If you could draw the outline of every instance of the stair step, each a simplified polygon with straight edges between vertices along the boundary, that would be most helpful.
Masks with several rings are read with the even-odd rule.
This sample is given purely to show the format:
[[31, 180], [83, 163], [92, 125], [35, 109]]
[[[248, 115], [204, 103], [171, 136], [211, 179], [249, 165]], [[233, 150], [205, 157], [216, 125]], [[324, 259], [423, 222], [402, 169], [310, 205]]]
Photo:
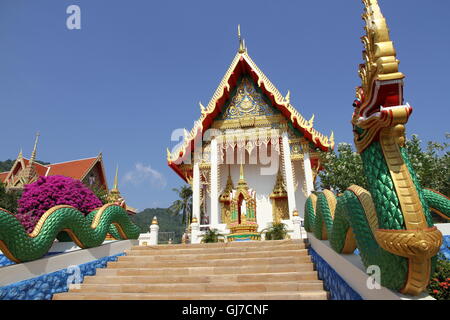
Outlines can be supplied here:
[[175, 300], [327, 300], [329, 294], [325, 291], [321, 290], [320, 291], [300, 292], [294, 292], [290, 291], [286, 292], [281, 291], [277, 292], [240, 293], [193, 293], [150, 294], [148, 293], [71, 293], [73, 292], [55, 294], [53, 298], [55, 300], [170, 300], [168, 299]]
[[216, 293], [229, 292], [261, 292], [284, 291], [312, 291], [323, 290], [323, 284], [319, 282], [273, 282], [269, 283], [261, 282], [233, 283], [220, 282], [216, 283], [198, 283], [194, 284], [190, 283], [160, 284], [138, 284], [134, 283], [130, 284], [92, 284], [70, 285], [69, 287], [71, 292], [81, 292], [124, 293], [161, 293], [184, 292], [197, 293], [212, 292]]
[[142, 300], [146, 299], [153, 300], [169, 299], [188, 300], [326, 300], [328, 295], [319, 279], [307, 250], [308, 245], [302, 240], [280, 240], [276, 241], [256, 241], [242, 242], [145, 246], [135, 246], [125, 251], [126, 255], [119, 257], [117, 261], [107, 263], [107, 268], [97, 270], [95, 276], [86, 276], [82, 285], [69, 285], [69, 292], [54, 295], [54, 300]]
[[149, 284], [164, 283], [168, 284], [173, 283], [210, 283], [227, 282], [231, 283], [256, 282], [286, 282], [291, 281], [300, 282], [305, 281], [309, 283], [322, 283], [322, 281], [317, 279], [315, 272], [284, 272], [280, 273], [263, 273], [241, 274], [203, 275], [172, 275], [158, 276], [154, 275], [150, 276], [130, 276], [108, 275], [85, 276], [83, 284], [131, 284], [135, 283], [144, 284], [151, 283]]
[[312, 263], [303, 263], [301, 264], [285, 264], [263, 265], [237, 265], [232, 268], [223, 266], [201, 267], [189, 267], [181, 268], [177, 267], [153, 268], [132, 267], [124, 268], [114, 268], [98, 269], [97, 271], [97, 275], [106, 276], [136, 276], [169, 275], [209, 275], [232, 274], [266, 273], [287, 272], [310, 272], [315, 275], [315, 279], [317, 279], [317, 275], [315, 271], [314, 272]]
[[119, 260], [114, 262], [110, 262], [107, 264], [108, 268], [126, 268], [143, 267], [147, 268], [158, 267], [169, 267], [173, 268], [177, 267], [181, 268], [186, 267], [196, 267], [219, 266], [228, 266], [232, 267], [236, 266], [245, 265], [272, 264], [289, 264], [302, 263], [310, 261], [310, 257], [305, 255], [306, 256], [290, 257], [282, 257], [252, 258], [230, 259], [221, 259], [199, 260], [190, 261], [182, 260], [172, 260], [150, 261], [141, 260], [133, 261], [123, 261]]
[[159, 255], [155, 254], [151, 255], [128, 255], [119, 257], [118, 261], [141, 261], [145, 262], [158, 261], [166, 261], [183, 260], [187, 261], [224, 259], [233, 259], [264, 258], [285, 257], [289, 257], [308, 256], [308, 253], [306, 249], [299, 249], [297, 250], [266, 251], [250, 252], [231, 252], [213, 253], [191, 254], [163, 255]]
[[259, 247], [222, 247], [200, 248], [194, 248], [186, 249], [188, 248], [178, 249], [169, 249], [169, 248], [162, 250], [159, 247], [161, 246], [143, 246], [135, 247], [124, 251], [128, 255], [136, 256], [157, 255], [167, 255], [190, 254], [204, 254], [242, 252], [258, 252], [265, 251], [274, 252], [282, 250], [284, 251], [293, 250], [297, 250], [306, 249], [306, 246], [303, 242], [298, 244], [289, 244], [280, 246], [273, 248], [265, 246]]
[[132, 246], [131, 249], [134, 250], [148, 250], [187, 249], [209, 248], [238, 247], [279, 247], [279, 246], [296, 244], [300, 245], [304, 245], [304, 240], [297, 240], [289, 239], [287, 240], [258, 241], [236, 241], [224, 243], [210, 243], [188, 244], [172, 244], [168, 245], [146, 246]]

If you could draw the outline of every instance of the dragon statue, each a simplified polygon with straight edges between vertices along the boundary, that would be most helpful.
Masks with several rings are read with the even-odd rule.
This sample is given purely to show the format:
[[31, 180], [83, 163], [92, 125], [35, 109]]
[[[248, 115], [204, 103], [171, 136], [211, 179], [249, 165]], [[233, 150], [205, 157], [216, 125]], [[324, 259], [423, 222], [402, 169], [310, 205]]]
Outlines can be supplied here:
[[434, 191], [422, 188], [410, 163], [405, 145], [405, 126], [412, 111], [411, 106], [403, 104], [403, 75], [398, 69], [399, 62], [396, 58], [396, 54], [385, 19], [376, 0], [363, 0], [365, 7], [364, 19], [366, 35], [361, 38], [365, 48], [363, 52], [365, 63], [360, 65], [359, 72], [362, 83], [357, 89], [352, 120], [355, 146], [363, 161], [363, 168], [369, 187], [368, 191], [354, 184], [337, 197], [329, 189], [309, 195], [305, 205], [305, 229], [319, 239], [328, 240], [334, 251], [344, 254], [352, 254], [357, 247], [364, 266], [377, 265], [380, 269], [382, 286], [410, 295], [417, 295], [425, 290], [435, 267], [438, 252], [442, 242], [442, 233], [433, 225], [430, 209], [449, 220], [450, 214], [450, 199]]
[[111, 234], [115, 239], [138, 239], [140, 232], [139, 227], [132, 223], [125, 209], [118, 205], [111, 203], [103, 206], [89, 213], [86, 217], [79, 211], [73, 207], [66, 205], [58, 205], [46, 211], [38, 221], [32, 232], [28, 234], [18, 219], [12, 213], [0, 208], [0, 249], [5, 255], [9, 259], [17, 263], [35, 260], [40, 258], [48, 252], [54, 241], [58, 237], [62, 235], [68, 235], [80, 248], [89, 248], [101, 245], [104, 241], [107, 233]]

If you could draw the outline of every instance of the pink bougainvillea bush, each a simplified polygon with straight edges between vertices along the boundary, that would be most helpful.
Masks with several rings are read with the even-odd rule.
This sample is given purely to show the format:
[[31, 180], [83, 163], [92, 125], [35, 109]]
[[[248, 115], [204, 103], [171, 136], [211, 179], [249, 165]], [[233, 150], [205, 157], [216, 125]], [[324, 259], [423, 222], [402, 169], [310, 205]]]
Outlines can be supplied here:
[[102, 206], [102, 202], [95, 196], [95, 194], [80, 181], [75, 179], [63, 176], [55, 175], [56, 176], [41, 177], [35, 182], [25, 186], [24, 191], [18, 203], [19, 208], [16, 216], [24, 226], [27, 232], [31, 232], [39, 219], [47, 210], [57, 205], [69, 205], [76, 208], [85, 215], [97, 208]]

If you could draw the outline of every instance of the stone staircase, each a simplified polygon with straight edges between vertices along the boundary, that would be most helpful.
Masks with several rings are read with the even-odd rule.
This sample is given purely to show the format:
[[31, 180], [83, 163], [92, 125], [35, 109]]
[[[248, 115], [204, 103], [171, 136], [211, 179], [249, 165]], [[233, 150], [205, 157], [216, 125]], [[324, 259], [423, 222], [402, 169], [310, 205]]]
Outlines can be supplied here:
[[307, 251], [305, 244], [302, 240], [281, 240], [277, 241], [263, 241], [195, 244], [183, 245], [135, 246], [125, 252], [126, 256], [120, 256], [116, 262], [109, 262], [106, 269], [98, 269], [96, 276], [86, 276], [82, 285], [71, 285], [68, 292], [53, 295], [55, 300], [90, 299], [98, 300], [103, 299], [130, 299], [137, 300], [146, 299], [215, 300], [262, 300], [266, 299], [297, 300], [323, 300], [328, 298], [328, 293], [324, 290], [322, 281], [318, 277]]

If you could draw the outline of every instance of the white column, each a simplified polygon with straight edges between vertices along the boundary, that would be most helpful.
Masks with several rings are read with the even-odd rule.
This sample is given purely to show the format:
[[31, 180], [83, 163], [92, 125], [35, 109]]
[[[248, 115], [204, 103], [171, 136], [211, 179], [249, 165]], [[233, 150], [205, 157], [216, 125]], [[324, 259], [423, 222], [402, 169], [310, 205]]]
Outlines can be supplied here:
[[282, 136], [282, 144], [284, 159], [284, 165], [286, 181], [286, 185], [288, 196], [289, 217], [292, 219], [293, 211], [296, 210], [295, 196], [295, 192], [294, 183], [291, 158], [289, 142], [288, 133], [284, 132]]
[[193, 186], [192, 184], [193, 191], [192, 189], [193, 195], [193, 209], [192, 207], [193, 213], [192, 218], [196, 218], [199, 223], [200, 221], [200, 176], [199, 165], [196, 161], [193, 166]]
[[217, 228], [219, 223], [219, 217], [218, 196], [219, 198], [218, 191], [218, 152], [217, 141], [214, 137], [211, 142], [211, 159], [210, 157], [211, 163], [211, 191], [210, 196], [211, 202], [210, 209], [211, 207], [210, 218], [210, 224], [211, 228]]
[[200, 240], [198, 236], [199, 236], [200, 211], [200, 176], [199, 165], [196, 161], [193, 166], [193, 187], [192, 185], [193, 191], [193, 208], [191, 228], [191, 243], [199, 243]]
[[150, 227], [150, 240], [149, 238], [150, 245], [157, 245], [158, 243], [158, 236], [159, 228], [156, 216], [155, 216], [152, 221], [152, 223]]
[[301, 223], [301, 219], [298, 215], [298, 211], [295, 211], [292, 218], [293, 226], [292, 240], [293, 239], [300, 239], [302, 238]]
[[303, 145], [304, 159], [303, 157], [304, 165], [304, 173], [306, 185], [306, 192], [308, 197], [314, 189], [313, 175], [312, 172], [311, 163], [309, 153], [309, 149], [308, 151], [309, 146], [305, 145]]

